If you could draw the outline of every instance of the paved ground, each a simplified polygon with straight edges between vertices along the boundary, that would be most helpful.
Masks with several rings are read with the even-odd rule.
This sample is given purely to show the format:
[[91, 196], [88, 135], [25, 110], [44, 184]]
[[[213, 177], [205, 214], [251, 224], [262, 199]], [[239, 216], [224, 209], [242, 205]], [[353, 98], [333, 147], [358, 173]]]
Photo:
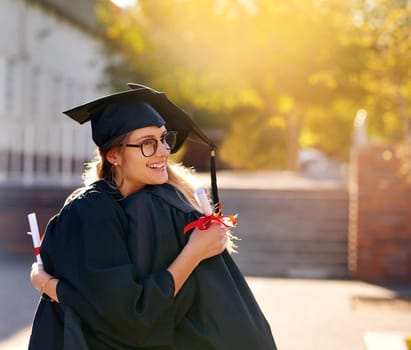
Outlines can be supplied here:
[[[409, 303], [386, 299], [395, 296], [397, 292], [406, 294], [410, 292], [411, 286], [398, 289], [384, 287], [353, 281], [260, 278], [248, 277], [249, 282], [271, 326], [280, 350], [365, 350], [364, 334], [387, 332], [411, 333], [411, 307]], [[1, 258], [0, 263], [0, 278], [2, 285], [0, 292], [0, 349], [9, 350], [26, 350], [32, 317], [39, 294], [31, 288], [28, 276], [32, 259], [21, 259]], [[386, 346], [385, 350], [395, 350]]]

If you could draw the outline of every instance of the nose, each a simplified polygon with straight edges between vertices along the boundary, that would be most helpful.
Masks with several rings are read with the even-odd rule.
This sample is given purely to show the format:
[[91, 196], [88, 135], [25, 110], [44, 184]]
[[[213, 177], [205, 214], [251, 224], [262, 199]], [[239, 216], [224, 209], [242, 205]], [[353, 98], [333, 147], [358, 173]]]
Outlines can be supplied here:
[[160, 141], [158, 143], [157, 152], [156, 150], [156, 155], [160, 155], [161, 156], [170, 154], [170, 150], [168, 145], [167, 144]]

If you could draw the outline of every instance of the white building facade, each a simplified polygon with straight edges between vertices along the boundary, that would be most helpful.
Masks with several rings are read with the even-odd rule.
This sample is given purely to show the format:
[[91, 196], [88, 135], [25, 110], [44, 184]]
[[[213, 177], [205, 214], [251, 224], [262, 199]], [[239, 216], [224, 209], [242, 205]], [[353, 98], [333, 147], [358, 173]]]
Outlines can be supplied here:
[[[64, 115], [62, 111], [106, 93], [101, 87], [104, 81], [105, 57], [103, 51], [103, 42], [95, 31], [78, 21], [69, 16], [65, 17], [64, 8], [59, 8], [59, 1], [0, 0], [0, 20], [2, 24], [0, 37], [0, 184], [20, 184], [25, 186], [58, 184], [65, 185], [79, 182], [79, 165], [93, 156], [95, 147], [91, 140], [89, 124], [79, 125]], [[72, 1], [75, 6], [73, 12], [78, 11], [84, 17], [86, 9], [89, 17], [94, 19], [94, 14], [90, 10], [95, 1]]]

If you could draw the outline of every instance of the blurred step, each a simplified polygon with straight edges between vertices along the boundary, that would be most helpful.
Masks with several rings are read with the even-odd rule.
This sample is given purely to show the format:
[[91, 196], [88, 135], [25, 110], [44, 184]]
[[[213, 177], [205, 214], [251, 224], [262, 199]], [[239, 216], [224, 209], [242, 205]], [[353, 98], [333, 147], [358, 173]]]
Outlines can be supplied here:
[[224, 206], [224, 212], [238, 213], [238, 227], [234, 230], [234, 234], [241, 239], [237, 243], [239, 253], [232, 256], [244, 274], [257, 276], [316, 278], [346, 278], [348, 274], [348, 192], [342, 189], [312, 190], [228, 190], [224, 189], [220, 192]]

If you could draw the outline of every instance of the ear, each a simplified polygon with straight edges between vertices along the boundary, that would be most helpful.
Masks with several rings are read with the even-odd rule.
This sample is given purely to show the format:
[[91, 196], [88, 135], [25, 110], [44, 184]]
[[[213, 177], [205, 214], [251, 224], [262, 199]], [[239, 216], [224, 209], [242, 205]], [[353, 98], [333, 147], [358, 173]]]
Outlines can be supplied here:
[[120, 156], [118, 150], [114, 149], [112, 149], [107, 153], [106, 158], [106, 160], [110, 163], [114, 165], [118, 165], [120, 162]]

